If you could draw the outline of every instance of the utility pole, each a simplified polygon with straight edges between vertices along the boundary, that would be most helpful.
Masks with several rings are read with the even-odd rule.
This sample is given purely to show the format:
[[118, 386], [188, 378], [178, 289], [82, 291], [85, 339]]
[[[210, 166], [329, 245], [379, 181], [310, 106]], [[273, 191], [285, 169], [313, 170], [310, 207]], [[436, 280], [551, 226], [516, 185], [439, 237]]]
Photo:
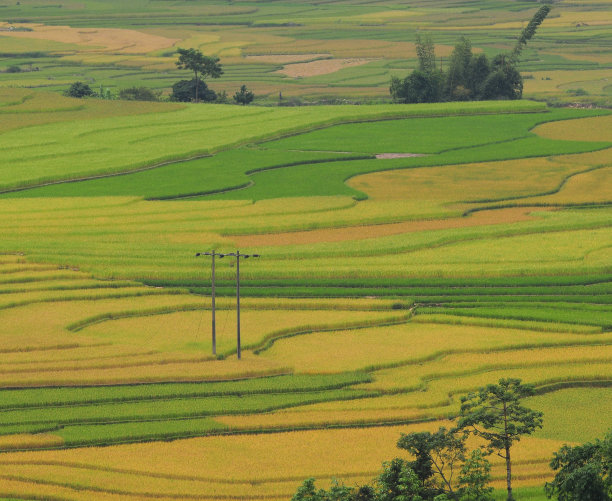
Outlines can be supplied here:
[[212, 285], [211, 289], [212, 311], [212, 354], [216, 356], [216, 316], [215, 293], [215, 255], [221, 258], [225, 257], [225, 254], [220, 254], [213, 250], [212, 252], [196, 253], [196, 257], [204, 255], [212, 257]]
[[261, 256], [257, 254], [247, 255], [249, 254], [241, 254], [238, 249], [235, 253], [228, 253], [224, 255], [229, 256], [236, 256], [236, 288], [237, 310], [237, 357], [239, 361], [241, 358], [241, 343], [240, 320], [240, 259], [242, 258], [246, 259], [250, 257], [258, 258]]
[[237, 316], [237, 358], [241, 360], [241, 343], [240, 320], [240, 259], [242, 258], [246, 259], [251, 257], [258, 258], [261, 256], [257, 254], [241, 254], [238, 249], [235, 253], [228, 253], [222, 254], [214, 252], [197, 253], [196, 257], [203, 255], [207, 255], [212, 256], [212, 332], [213, 354], [216, 354], [215, 312], [215, 256], [222, 258], [228, 256], [236, 257], [236, 286]]

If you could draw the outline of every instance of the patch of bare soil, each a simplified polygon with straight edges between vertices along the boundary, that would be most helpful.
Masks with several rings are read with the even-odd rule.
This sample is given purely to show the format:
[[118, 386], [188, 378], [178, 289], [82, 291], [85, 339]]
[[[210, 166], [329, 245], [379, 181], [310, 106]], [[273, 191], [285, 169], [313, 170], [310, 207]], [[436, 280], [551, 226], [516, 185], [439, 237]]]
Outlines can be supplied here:
[[535, 210], [541, 211], [550, 209], [539, 207], [516, 207], [479, 211], [465, 217], [444, 219], [412, 221], [397, 223], [370, 225], [360, 225], [356, 226], [292, 232], [229, 237], [239, 246], [245, 247], [250, 246], [254, 247], [311, 244], [326, 242], [335, 242], [366, 239], [412, 232], [437, 230], [511, 223], [535, 219], [531, 212]]
[[421, 157], [426, 156], [425, 154], [407, 153], [382, 153], [376, 155], [377, 160], [378, 159], [393, 159], [402, 158]]
[[301, 78], [328, 74], [336, 72], [344, 68], [362, 65], [372, 61], [372, 59], [355, 58], [353, 59], [325, 59], [301, 63], [289, 64], [277, 72], [293, 78]]

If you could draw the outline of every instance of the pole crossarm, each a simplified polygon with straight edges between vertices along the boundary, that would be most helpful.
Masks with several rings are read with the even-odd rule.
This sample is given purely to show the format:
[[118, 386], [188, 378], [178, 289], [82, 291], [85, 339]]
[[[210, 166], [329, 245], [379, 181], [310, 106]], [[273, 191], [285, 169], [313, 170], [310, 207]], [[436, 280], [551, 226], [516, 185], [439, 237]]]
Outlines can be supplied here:
[[259, 258], [260, 254], [241, 254], [239, 250], [231, 253], [218, 253], [214, 250], [211, 252], [199, 252], [195, 254], [195, 257], [206, 256], [212, 256], [212, 286], [211, 290], [212, 306], [212, 345], [213, 355], [216, 355], [216, 344], [215, 309], [215, 257], [223, 258], [227, 256], [236, 257], [236, 288], [237, 310], [237, 358], [241, 360], [241, 345], [240, 322], [240, 258]]

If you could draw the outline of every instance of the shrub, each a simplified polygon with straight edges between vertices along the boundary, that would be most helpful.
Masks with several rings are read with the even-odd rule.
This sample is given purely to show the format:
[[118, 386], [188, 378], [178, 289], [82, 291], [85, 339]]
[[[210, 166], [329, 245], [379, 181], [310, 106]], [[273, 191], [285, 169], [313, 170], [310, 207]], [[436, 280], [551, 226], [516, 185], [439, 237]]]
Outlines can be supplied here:
[[81, 98], [94, 95], [94, 93], [88, 84], [78, 81], [73, 83], [65, 93], [65, 95], [70, 97]]
[[119, 94], [119, 98], [123, 100], [140, 101], [159, 101], [161, 93], [160, 91], [154, 91], [146, 87], [131, 87], [124, 89], [120, 90]]
[[247, 89], [246, 85], [242, 85], [239, 91], [235, 93], [233, 99], [237, 104], [246, 105], [253, 101], [254, 97], [254, 93]]
[[[195, 97], [196, 79], [190, 80], [182, 80], [175, 83], [172, 87], [171, 99], [175, 101], [184, 102], [189, 102], [193, 101]], [[206, 102], [212, 102], [217, 99], [217, 95], [213, 90], [209, 89], [206, 83], [198, 78], [197, 84], [198, 92], [198, 100]]]

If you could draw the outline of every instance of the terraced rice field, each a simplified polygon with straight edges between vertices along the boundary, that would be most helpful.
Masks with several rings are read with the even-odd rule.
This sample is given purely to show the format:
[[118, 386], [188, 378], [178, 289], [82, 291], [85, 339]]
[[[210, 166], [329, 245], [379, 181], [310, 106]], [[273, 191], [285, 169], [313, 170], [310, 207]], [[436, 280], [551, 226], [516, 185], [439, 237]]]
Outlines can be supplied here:
[[[0, 496], [64, 499], [288, 499], [305, 477], [315, 476], [323, 486], [334, 476], [349, 484], [370, 482], [384, 461], [402, 453], [394, 447], [401, 431], [434, 429], [457, 414], [460, 395], [503, 377], [518, 377], [535, 384], [539, 392], [529, 404], [546, 412], [545, 428], [517, 446], [515, 480], [523, 499], [542, 499], [538, 486], [551, 477], [548, 459], [562, 443], [589, 440], [609, 429], [612, 347], [610, 192], [607, 174], [612, 166], [610, 116], [605, 110], [550, 109], [532, 102], [288, 109], [154, 104], [120, 108], [113, 103], [48, 100], [34, 92], [10, 90], [2, 93], [3, 108], [22, 121], [5, 128], [0, 139], [13, 163], [2, 165], [0, 264]], [[236, 250], [262, 256], [241, 262], [242, 360], [236, 359], [235, 258], [217, 259], [217, 358], [211, 352], [210, 264], [195, 252]], [[91, 161], [77, 135], [97, 144], [139, 150], [145, 167], [175, 156], [211, 153], [205, 157], [131, 173], [136, 164], [121, 152]], [[494, 462], [494, 486], [503, 487], [503, 464]], [[71, 182], [59, 181], [97, 173], [123, 175]], [[385, 153], [422, 155], [378, 159]]]

